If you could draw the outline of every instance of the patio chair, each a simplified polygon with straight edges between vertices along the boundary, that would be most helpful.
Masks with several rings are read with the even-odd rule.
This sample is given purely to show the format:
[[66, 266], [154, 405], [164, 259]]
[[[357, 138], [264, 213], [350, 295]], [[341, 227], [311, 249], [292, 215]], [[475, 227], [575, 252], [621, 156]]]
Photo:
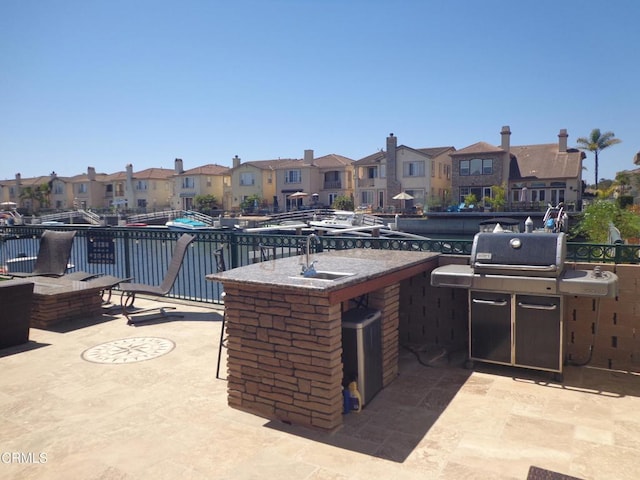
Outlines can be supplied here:
[[122, 314], [127, 318], [127, 324], [132, 325], [158, 317], [156, 316], [151, 317], [146, 316], [137, 322], [131, 317], [134, 315], [159, 310], [159, 316], [166, 316], [182, 318], [184, 315], [174, 314], [167, 315], [166, 310], [173, 310], [177, 307], [170, 307], [166, 306], [137, 310], [131, 310], [137, 294], [140, 294], [159, 297], [164, 297], [170, 292], [176, 280], [184, 259], [188, 246], [195, 240], [196, 236], [185, 233], [179, 238], [173, 251], [170, 263], [161, 284], [157, 286], [148, 284], [127, 282], [119, 284], [119, 288], [122, 292], [121, 299]]
[[62, 277], [67, 270], [76, 231], [63, 231], [45, 230], [40, 239], [39, 249], [37, 255], [34, 267], [32, 272], [16, 272], [10, 273], [11, 277], [22, 278], [37, 276]]
[[[227, 337], [225, 337], [226, 317], [226, 307], [223, 312], [222, 323], [219, 343], [219, 347], [216, 371], [216, 378], [220, 380], [220, 368], [222, 352], [222, 349], [227, 347]], [[226, 271], [226, 265], [224, 257], [224, 252], [226, 245], [223, 244], [221, 247], [214, 252], [214, 258], [216, 266], [216, 272], [222, 272]], [[223, 291], [220, 295], [222, 301], [224, 302], [225, 292]]]
[[[221, 380], [220, 373], [220, 368], [222, 352], [222, 348], [227, 348], [227, 344], [228, 336], [225, 336], [226, 320], [226, 307], [223, 314], [221, 330], [219, 342], [219, 347], [216, 371], [216, 378]], [[259, 262], [265, 262], [272, 258], [276, 259], [276, 246], [266, 246], [261, 243], [259, 245], [259, 256], [257, 260]], [[216, 266], [216, 272], [223, 272], [227, 270], [224, 255], [224, 250], [229, 247], [225, 243], [221, 247], [214, 252], [214, 258]], [[220, 295], [223, 302], [226, 295], [224, 291]]]

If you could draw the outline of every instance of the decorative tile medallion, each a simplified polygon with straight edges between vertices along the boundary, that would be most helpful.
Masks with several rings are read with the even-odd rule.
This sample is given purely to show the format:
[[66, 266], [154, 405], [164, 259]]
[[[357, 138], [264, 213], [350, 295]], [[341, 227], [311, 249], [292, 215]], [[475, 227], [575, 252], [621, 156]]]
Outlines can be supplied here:
[[164, 338], [152, 337], [133, 337], [108, 342], [89, 348], [82, 353], [82, 358], [87, 361], [95, 363], [110, 364], [118, 364], [139, 362], [159, 357], [168, 353], [174, 349], [175, 345], [172, 341]]

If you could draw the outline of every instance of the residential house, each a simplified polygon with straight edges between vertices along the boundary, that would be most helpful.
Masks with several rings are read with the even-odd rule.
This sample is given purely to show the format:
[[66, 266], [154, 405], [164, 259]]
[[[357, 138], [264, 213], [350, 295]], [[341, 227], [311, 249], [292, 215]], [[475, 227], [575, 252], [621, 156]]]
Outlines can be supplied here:
[[116, 207], [115, 208], [125, 207], [128, 203], [126, 194], [127, 178], [127, 171], [119, 171], [105, 176], [103, 180], [105, 188], [104, 194], [105, 194], [103, 205], [108, 208]]
[[176, 208], [180, 208], [179, 201], [174, 199], [173, 178], [175, 171], [171, 169], [155, 168], [146, 169], [139, 172], [133, 172], [133, 165], [127, 164], [126, 171], [124, 197], [114, 197], [114, 203], [119, 204], [131, 209], [136, 209], [142, 211], [152, 211], [157, 209]]
[[305, 150], [305, 155], [304, 164], [309, 166], [310, 185], [307, 191], [312, 193], [311, 202], [326, 206], [331, 206], [338, 197], [346, 197], [350, 198], [354, 196], [353, 160], [343, 156], [335, 154], [331, 154], [313, 159], [314, 150]]
[[[301, 208], [305, 206], [314, 207], [331, 206], [339, 196], [351, 197], [353, 193], [353, 177], [352, 166], [353, 160], [343, 156], [331, 154], [314, 159], [314, 150], [304, 150], [304, 158], [287, 161], [276, 166], [276, 192], [277, 204], [283, 205], [287, 211]], [[291, 198], [291, 195], [299, 192], [305, 193], [305, 197]]]
[[97, 174], [94, 167], [87, 167], [87, 173], [74, 176], [68, 178], [67, 188], [60, 195], [71, 199], [71, 206], [66, 202], [69, 200], [61, 200], [62, 208], [76, 208], [87, 209], [100, 208], [104, 207], [105, 189], [104, 179], [108, 176], [105, 173]]
[[[354, 162], [356, 182], [355, 189], [356, 206], [367, 206], [379, 211], [399, 208], [403, 207], [409, 209], [415, 206], [423, 206], [427, 204], [444, 204], [450, 196], [451, 170], [449, 154], [455, 151], [453, 146], [415, 149], [403, 145], [397, 146], [397, 137], [392, 133], [386, 139], [386, 151], [382, 150]], [[408, 193], [414, 199], [403, 201], [392, 198], [403, 192]]]
[[183, 167], [183, 160], [179, 158], [175, 160], [175, 174], [173, 178], [174, 184], [173, 189], [176, 197], [173, 203], [174, 207], [186, 210], [193, 210], [195, 197], [199, 195], [212, 195], [218, 200], [219, 204], [222, 208], [228, 208], [224, 205], [225, 191], [225, 185], [230, 186], [231, 179], [229, 167], [213, 164], [209, 164], [186, 170]]
[[231, 178], [231, 185], [225, 191], [225, 198], [224, 202], [225, 208], [232, 210], [239, 210], [246, 199], [256, 195], [261, 201], [258, 207], [263, 208], [278, 207], [278, 202], [276, 198], [276, 169], [278, 165], [282, 165], [291, 161], [291, 159], [265, 160], [242, 162], [240, 158], [236, 155], [232, 160], [232, 168], [230, 172]]
[[[343, 156], [332, 154], [314, 159], [314, 150], [305, 150], [303, 159], [283, 159], [243, 162], [236, 156], [233, 160], [234, 164], [231, 181], [233, 194], [232, 207], [238, 209], [246, 198], [256, 195], [263, 200], [258, 207], [276, 211], [297, 209], [306, 206], [330, 206], [338, 196], [353, 196], [352, 160]], [[298, 192], [305, 193], [306, 197], [290, 198], [291, 195]]]
[[73, 193], [69, 177], [59, 177], [54, 171], [51, 175], [49, 182], [50, 189], [49, 198], [49, 207], [55, 210], [59, 210], [70, 209], [73, 204]]
[[1, 194], [0, 198], [2, 202], [11, 202], [16, 204], [18, 208], [31, 212], [45, 206], [39, 204], [35, 198], [27, 195], [28, 189], [35, 191], [43, 185], [48, 185], [52, 177], [41, 176], [37, 177], [23, 178], [18, 172], [13, 180], [7, 180], [0, 182]]
[[582, 151], [567, 146], [568, 135], [566, 129], [560, 130], [558, 143], [517, 146], [511, 146], [510, 141], [511, 132], [509, 126], [503, 126], [501, 132], [501, 143], [499, 147], [485, 142], [479, 142], [450, 154], [452, 162], [452, 187], [454, 200], [462, 203], [469, 194], [473, 194], [478, 202], [482, 202], [484, 198], [492, 198], [494, 194], [493, 186], [503, 186], [506, 190], [508, 208], [516, 210], [522, 208], [546, 208], [548, 203], [555, 205], [560, 202], [572, 205], [580, 204], [582, 197], [582, 160], [586, 157]]

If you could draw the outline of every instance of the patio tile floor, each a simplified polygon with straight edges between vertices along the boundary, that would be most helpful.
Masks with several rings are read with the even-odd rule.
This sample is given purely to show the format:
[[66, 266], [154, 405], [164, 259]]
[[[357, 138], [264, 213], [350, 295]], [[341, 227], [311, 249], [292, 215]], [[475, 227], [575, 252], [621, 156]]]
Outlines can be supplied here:
[[[640, 478], [640, 375], [581, 367], [566, 367], [563, 383], [553, 382], [548, 374], [480, 364], [471, 372], [453, 362], [436, 367], [423, 367], [412, 353], [401, 351], [399, 377], [358, 414], [346, 414], [343, 427], [331, 434], [268, 420], [227, 407], [225, 381], [214, 378], [221, 323], [221, 311], [201, 304], [180, 303], [178, 309], [187, 313], [184, 319], [164, 319], [129, 327], [120, 315], [73, 321], [48, 330], [32, 329], [29, 344], [0, 350], [0, 479], [273, 479], [484, 479], [526, 479], [531, 465], [587, 480], [628, 480]], [[83, 351], [106, 342], [134, 337], [168, 339], [176, 346], [168, 353], [143, 361], [106, 364], [85, 361]], [[151, 352], [141, 347], [142, 357]]]

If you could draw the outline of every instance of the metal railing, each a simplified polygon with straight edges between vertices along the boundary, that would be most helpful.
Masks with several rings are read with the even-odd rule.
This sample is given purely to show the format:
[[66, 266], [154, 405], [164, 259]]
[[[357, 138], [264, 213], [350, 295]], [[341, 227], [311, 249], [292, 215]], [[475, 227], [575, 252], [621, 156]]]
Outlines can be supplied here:
[[[160, 228], [111, 228], [83, 226], [78, 225], [73, 228], [77, 233], [74, 241], [70, 262], [73, 270], [84, 271], [98, 275], [111, 275], [123, 278], [132, 278], [136, 282], [157, 285], [161, 283], [170, 260], [175, 242], [182, 233]], [[232, 230], [191, 231], [197, 237], [186, 256], [175, 286], [169, 296], [186, 300], [219, 303], [222, 287], [219, 282], [206, 281], [205, 276], [215, 272], [214, 252], [223, 247], [227, 268], [236, 268], [260, 261], [265, 258], [282, 258], [304, 254], [306, 246], [306, 235], [293, 235], [249, 233]], [[428, 239], [424, 240], [376, 237], [319, 236], [320, 242], [314, 246], [314, 252], [362, 248], [430, 252], [435, 252], [447, 255], [470, 255], [473, 239]], [[38, 251], [40, 235], [47, 228], [64, 230], [70, 227], [48, 227], [33, 225], [0, 228], [0, 266], [6, 266], [7, 260], [23, 257], [35, 257]], [[579, 262], [594, 262], [636, 264], [640, 263], [640, 245], [612, 245], [576, 243], [568, 242], [566, 261]]]

